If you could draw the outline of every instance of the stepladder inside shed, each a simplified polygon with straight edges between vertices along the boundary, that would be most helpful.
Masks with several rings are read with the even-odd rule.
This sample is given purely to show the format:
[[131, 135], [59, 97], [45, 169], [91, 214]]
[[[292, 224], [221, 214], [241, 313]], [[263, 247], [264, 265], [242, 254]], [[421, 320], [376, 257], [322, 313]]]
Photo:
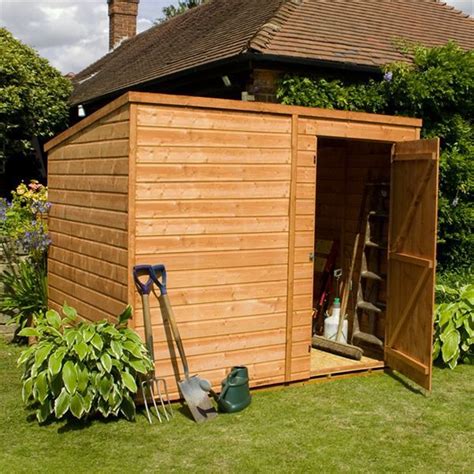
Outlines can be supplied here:
[[[303, 381], [317, 375], [361, 370], [318, 360], [311, 348], [314, 294], [319, 276], [311, 257], [321, 240], [339, 241], [339, 265], [347, 272], [364, 186], [372, 180], [389, 183], [389, 199], [384, 202], [387, 220], [379, 224], [381, 252], [376, 264], [383, 283], [361, 282], [362, 294], [371, 284], [377, 293], [374, 304], [382, 303], [380, 314], [373, 316], [356, 307], [359, 289], [348, 312], [353, 322], [356, 317], [360, 333], [373, 335], [382, 344], [379, 353], [368, 353], [362, 369], [390, 366], [429, 390], [431, 382], [431, 351], [435, 255], [438, 142], [418, 140], [421, 122], [415, 119], [255, 103], [129, 92], [52, 140], [47, 146], [49, 156], [50, 228], [53, 242], [49, 257], [49, 304], [57, 308], [67, 300], [85, 319], [115, 318], [127, 303], [136, 309], [131, 326], [143, 336], [140, 301], [134, 290], [131, 269], [138, 264], [164, 264], [168, 270], [170, 294], [192, 371], [210, 379], [216, 389], [232, 365], [247, 365], [252, 387]], [[175, 398], [179, 397], [176, 382], [183, 376], [157, 304], [151, 306], [157, 372], [168, 380]], [[356, 276], [367, 270], [358, 268]]]

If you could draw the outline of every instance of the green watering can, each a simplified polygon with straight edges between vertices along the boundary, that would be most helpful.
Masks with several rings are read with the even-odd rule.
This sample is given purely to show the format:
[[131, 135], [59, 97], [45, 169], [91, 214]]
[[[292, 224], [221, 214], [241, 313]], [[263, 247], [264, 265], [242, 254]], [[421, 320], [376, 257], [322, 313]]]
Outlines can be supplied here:
[[232, 413], [238, 412], [246, 408], [251, 402], [251, 397], [249, 389], [249, 380], [247, 367], [243, 366], [237, 366], [232, 368], [232, 369], [228, 376], [221, 382], [221, 392], [219, 396], [213, 391], [209, 383], [205, 380], [201, 380], [201, 388], [209, 392], [217, 402], [218, 407], [221, 412]]

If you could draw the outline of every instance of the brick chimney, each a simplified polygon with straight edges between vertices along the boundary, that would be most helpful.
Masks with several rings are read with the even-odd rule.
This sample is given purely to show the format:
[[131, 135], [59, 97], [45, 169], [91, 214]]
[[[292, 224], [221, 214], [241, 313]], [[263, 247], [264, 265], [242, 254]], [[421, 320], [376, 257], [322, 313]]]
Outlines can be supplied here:
[[138, 7], [139, 0], [108, 0], [109, 28], [109, 48], [110, 50], [117, 46], [122, 40], [136, 35]]

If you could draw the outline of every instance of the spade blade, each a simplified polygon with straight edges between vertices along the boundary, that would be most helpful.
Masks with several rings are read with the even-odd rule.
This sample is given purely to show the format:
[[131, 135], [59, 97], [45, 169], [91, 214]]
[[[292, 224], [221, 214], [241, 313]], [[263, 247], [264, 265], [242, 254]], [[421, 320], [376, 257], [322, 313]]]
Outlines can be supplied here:
[[202, 389], [200, 383], [201, 379], [196, 375], [178, 382], [179, 388], [195, 421], [198, 423], [204, 422], [214, 418], [217, 416], [217, 412], [212, 403], [207, 392]]

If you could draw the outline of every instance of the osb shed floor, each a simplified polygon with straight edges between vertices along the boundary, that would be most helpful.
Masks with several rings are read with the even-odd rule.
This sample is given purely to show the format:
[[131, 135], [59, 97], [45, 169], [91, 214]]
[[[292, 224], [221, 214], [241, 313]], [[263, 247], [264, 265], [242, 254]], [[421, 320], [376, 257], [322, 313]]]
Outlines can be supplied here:
[[312, 348], [311, 355], [311, 377], [333, 374], [372, 369], [385, 367], [383, 361], [363, 356], [360, 361], [350, 359], [327, 352]]

